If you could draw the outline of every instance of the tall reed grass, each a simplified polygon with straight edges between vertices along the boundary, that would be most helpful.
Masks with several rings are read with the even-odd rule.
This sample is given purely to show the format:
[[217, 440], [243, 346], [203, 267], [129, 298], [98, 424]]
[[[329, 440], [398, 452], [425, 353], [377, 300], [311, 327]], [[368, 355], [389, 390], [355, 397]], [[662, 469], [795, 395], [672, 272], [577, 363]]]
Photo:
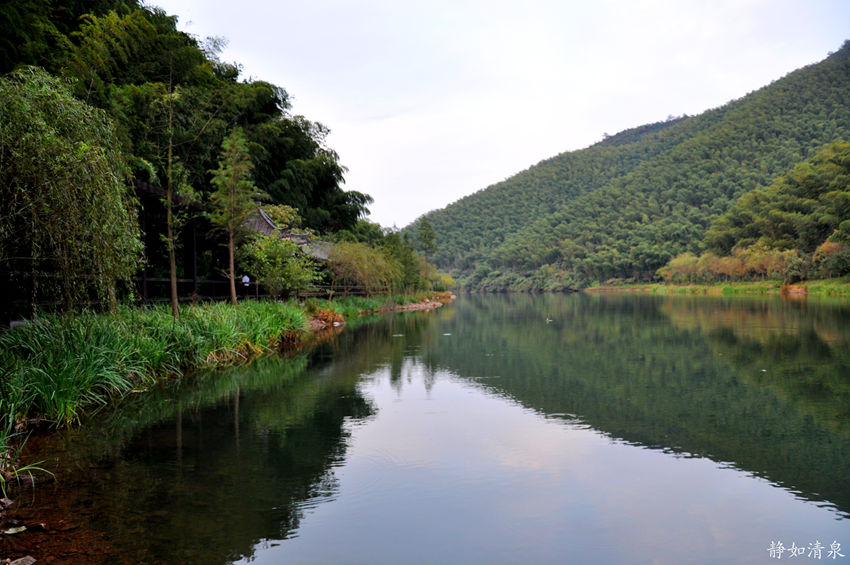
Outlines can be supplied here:
[[35, 416], [62, 426], [76, 422], [84, 409], [106, 404], [110, 398], [148, 387], [159, 377], [179, 374], [188, 368], [235, 363], [275, 348], [282, 331], [303, 329], [306, 319], [305, 311], [296, 304], [265, 301], [246, 301], [235, 307], [223, 303], [181, 307], [179, 320], [172, 317], [167, 307], [123, 308], [114, 314], [46, 315], [0, 336], [0, 399], [17, 408], [17, 414], [0, 414], [0, 420], [26, 415]]

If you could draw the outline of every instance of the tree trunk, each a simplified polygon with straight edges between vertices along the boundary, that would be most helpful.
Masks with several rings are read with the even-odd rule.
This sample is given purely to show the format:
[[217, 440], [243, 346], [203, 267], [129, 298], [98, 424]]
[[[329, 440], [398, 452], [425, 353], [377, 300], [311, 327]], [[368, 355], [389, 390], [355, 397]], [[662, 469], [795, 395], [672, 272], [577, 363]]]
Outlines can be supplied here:
[[169, 188], [168, 194], [167, 219], [167, 233], [169, 257], [170, 269], [170, 292], [171, 298], [172, 314], [175, 318], [179, 318], [176, 264], [174, 245], [174, 239], [171, 218], [172, 211], [171, 202], [171, 192]]
[[237, 297], [235, 287], [234, 249], [234, 234], [232, 228], [228, 233], [229, 269], [231, 303], [235, 306], [237, 303]]
[[167, 167], [167, 195], [166, 199], [167, 217], [167, 245], [169, 254], [170, 272], [170, 286], [172, 313], [173, 317], [179, 318], [177, 280], [175, 250], [175, 240], [173, 214], [173, 128], [173, 88], [170, 74], [169, 82], [168, 144]]

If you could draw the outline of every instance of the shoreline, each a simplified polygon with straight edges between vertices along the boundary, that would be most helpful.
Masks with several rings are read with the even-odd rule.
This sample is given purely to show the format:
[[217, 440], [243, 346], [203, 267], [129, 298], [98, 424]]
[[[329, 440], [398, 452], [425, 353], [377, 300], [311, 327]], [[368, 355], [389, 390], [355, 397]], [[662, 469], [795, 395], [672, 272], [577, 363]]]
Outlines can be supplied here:
[[[405, 304], [386, 305], [374, 310], [363, 310], [357, 313], [357, 317], [395, 313], [433, 310], [453, 301], [458, 297], [453, 293], [435, 293], [432, 297]], [[322, 309], [308, 320], [306, 333], [314, 333], [341, 327], [345, 325], [345, 318], [338, 313]]]
[[793, 298], [822, 297], [843, 298], [850, 298], [850, 283], [842, 280], [814, 280], [797, 283], [786, 284], [776, 281], [754, 282], [706, 283], [653, 283], [629, 285], [608, 285], [584, 288], [582, 292], [590, 294], [631, 293], [640, 293], [656, 295], [695, 295], [716, 296], [777, 295]]

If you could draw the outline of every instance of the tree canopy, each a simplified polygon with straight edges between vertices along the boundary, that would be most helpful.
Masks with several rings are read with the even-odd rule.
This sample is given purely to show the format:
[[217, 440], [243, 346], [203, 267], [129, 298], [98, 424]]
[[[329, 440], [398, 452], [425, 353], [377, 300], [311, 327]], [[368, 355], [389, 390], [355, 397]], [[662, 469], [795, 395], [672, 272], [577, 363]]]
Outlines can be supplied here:
[[[343, 190], [345, 167], [340, 164], [338, 155], [325, 145], [328, 127], [291, 113], [290, 97], [284, 88], [261, 80], [239, 80], [239, 66], [217, 59], [224, 40], [213, 38], [202, 41], [176, 29], [177, 18], [133, 0], [100, 0], [93, 2], [63, 2], [61, 6], [44, 0], [4, 3], [0, 11], [0, 73], [24, 64], [38, 65], [71, 81], [76, 98], [106, 111], [116, 125], [121, 150], [127, 155], [133, 176], [156, 185], [165, 184], [168, 140], [172, 141], [175, 159], [185, 172], [187, 183], [203, 194], [211, 192], [211, 170], [216, 168], [217, 149], [235, 125], [243, 128], [255, 167], [255, 181], [279, 204], [296, 207], [308, 227], [324, 233], [352, 227], [367, 210], [370, 197], [360, 192]], [[174, 111], [173, 122], [168, 121], [169, 109]]]
[[811, 253], [843, 225], [842, 234], [850, 228], [850, 142], [838, 140], [822, 148], [810, 159], [796, 165], [787, 173], [765, 187], [760, 187], [741, 196], [731, 208], [712, 222], [706, 233], [705, 242], [707, 248], [719, 254], [729, 254], [736, 248], [760, 245], [781, 250], [796, 249], [803, 253]]
[[243, 238], [248, 230], [247, 221], [252, 215], [257, 213], [260, 199], [267, 195], [258, 190], [252, 179], [253, 164], [248, 153], [247, 142], [241, 128], [236, 128], [222, 143], [218, 168], [213, 171], [213, 184], [217, 190], [210, 195], [211, 210], [208, 214], [212, 224], [227, 234], [228, 252], [228, 276], [230, 284], [231, 302], [235, 305], [237, 301], [235, 286], [235, 259], [236, 243]]
[[691, 282], [753, 278], [769, 278], [792, 282], [813, 276], [830, 278], [850, 273], [850, 142], [839, 140], [825, 146], [811, 158], [794, 166], [790, 171], [767, 186], [758, 188], [741, 196], [731, 208], [713, 221], [706, 232], [704, 244], [707, 249], [699, 258], [691, 252], [677, 255], [658, 272], [664, 279]]

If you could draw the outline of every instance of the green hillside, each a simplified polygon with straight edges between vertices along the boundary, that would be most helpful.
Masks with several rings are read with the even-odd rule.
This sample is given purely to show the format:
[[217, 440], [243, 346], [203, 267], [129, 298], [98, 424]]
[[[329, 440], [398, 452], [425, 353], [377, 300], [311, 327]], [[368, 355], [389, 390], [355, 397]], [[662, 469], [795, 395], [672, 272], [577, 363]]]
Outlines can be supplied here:
[[769, 183], [837, 138], [850, 139], [850, 41], [822, 62], [797, 70], [761, 89], [701, 115], [630, 129], [582, 150], [565, 153], [542, 162], [502, 182], [426, 215], [438, 235], [433, 261], [452, 272], [471, 290], [555, 290], [575, 288], [614, 278], [647, 281], [676, 254], [700, 251], [706, 230], [714, 218], [726, 212], [741, 195]]
[[741, 196], [727, 212], [715, 218], [707, 230], [703, 241], [706, 251], [699, 257], [690, 251], [673, 257], [657, 274], [666, 280], [679, 283], [705, 283], [735, 280], [772, 280], [786, 282], [839, 277], [850, 273], [850, 141], [837, 140], [817, 151], [813, 157], [799, 164], [767, 186], [757, 188]]

